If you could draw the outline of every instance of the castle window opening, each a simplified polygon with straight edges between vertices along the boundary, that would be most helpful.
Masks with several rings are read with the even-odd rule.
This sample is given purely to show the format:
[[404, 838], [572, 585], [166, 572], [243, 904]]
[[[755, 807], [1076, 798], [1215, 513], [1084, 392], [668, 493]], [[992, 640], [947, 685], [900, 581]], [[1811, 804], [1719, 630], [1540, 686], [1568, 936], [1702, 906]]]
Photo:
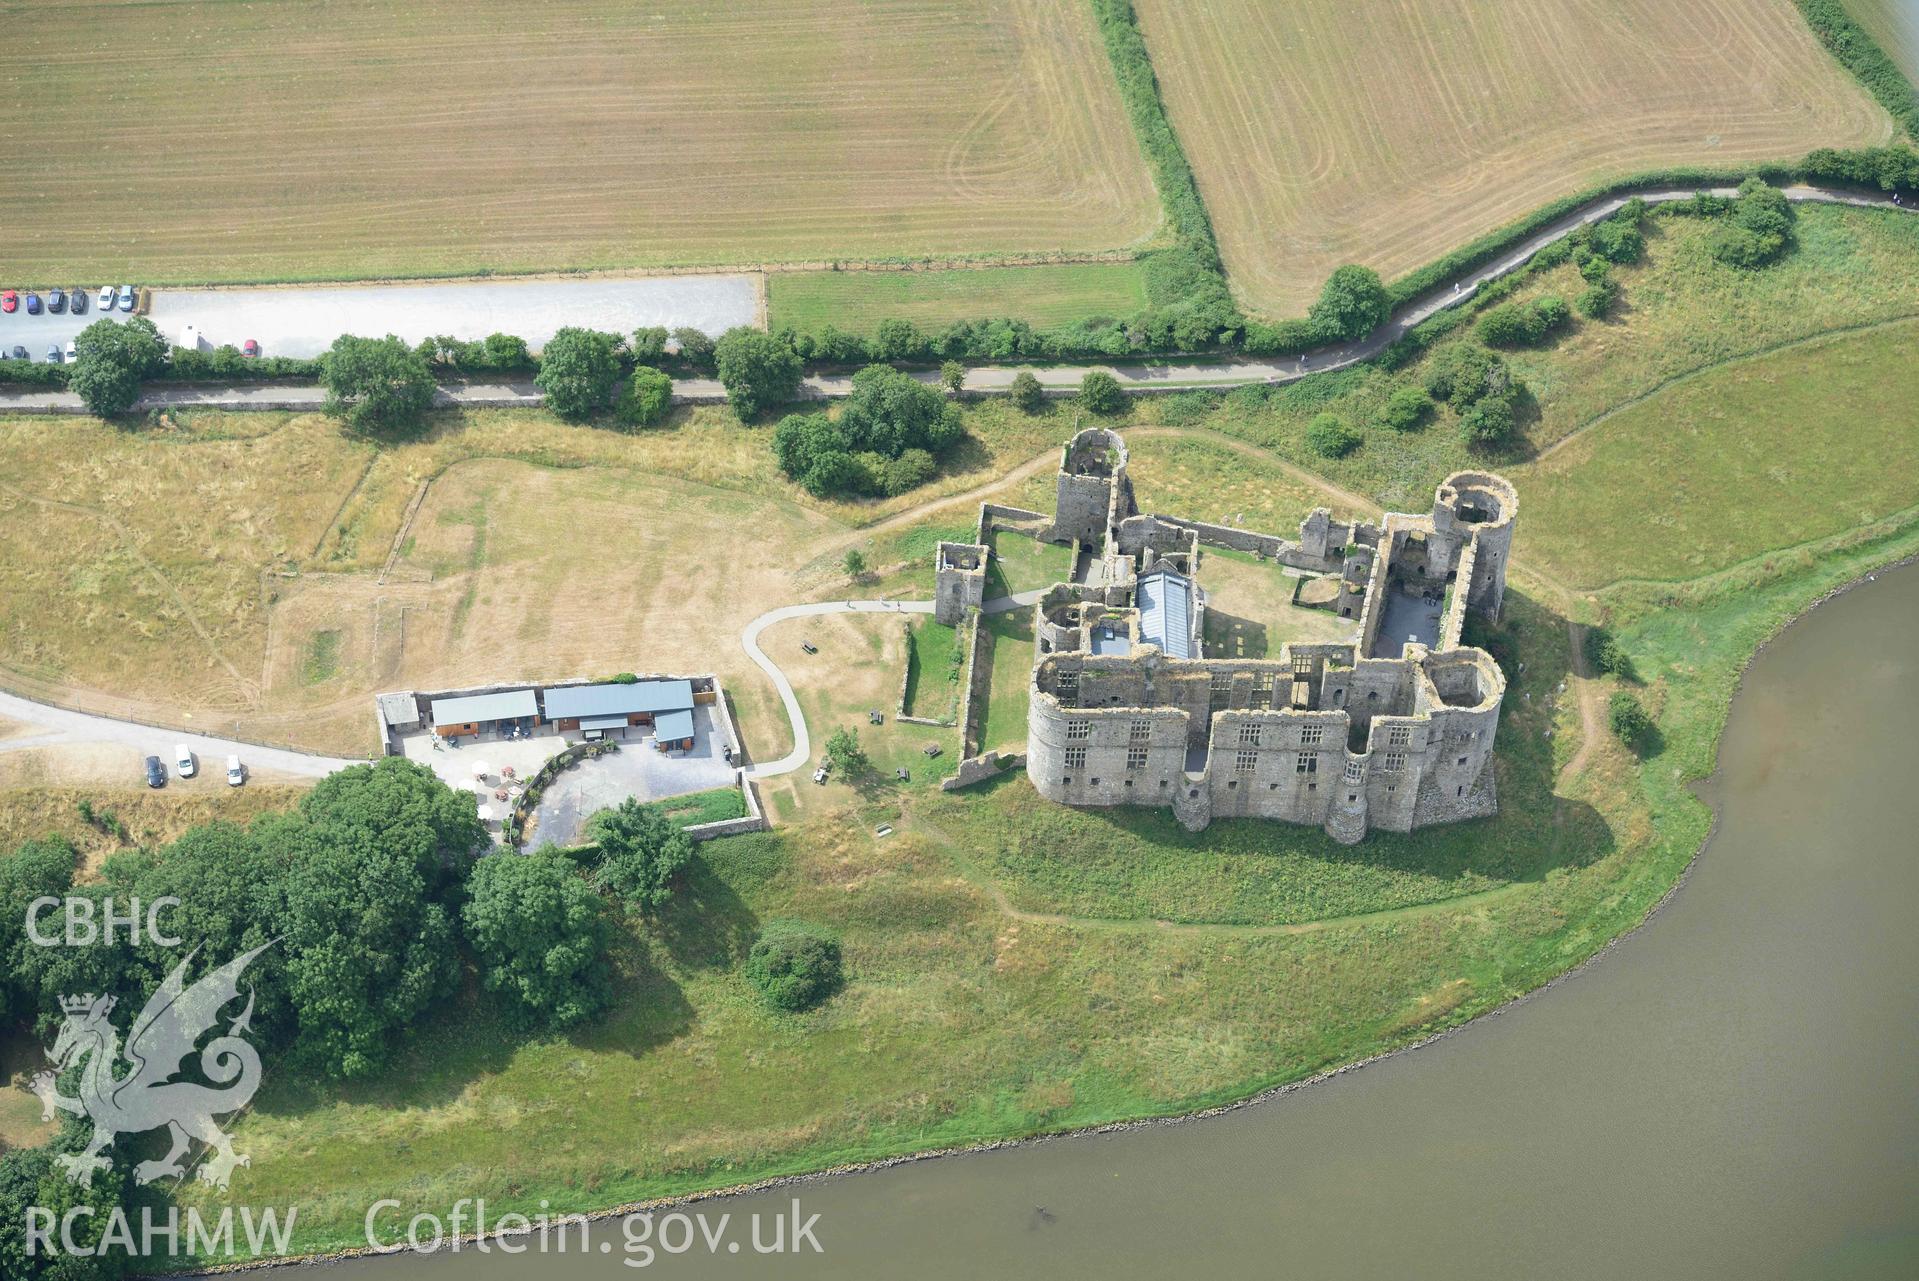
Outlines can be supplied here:
[[1258, 751], [1246, 750], [1236, 752], [1235, 763], [1235, 771], [1241, 773], [1251, 773], [1256, 769], [1258, 758]]
[[1296, 773], [1305, 774], [1315, 774], [1318, 766], [1319, 752], [1303, 752], [1298, 758], [1296, 764]]
[[1065, 767], [1071, 770], [1084, 768], [1087, 758], [1087, 749], [1083, 747], [1067, 748], [1064, 754]]
[[1066, 737], [1070, 740], [1082, 740], [1090, 737], [1092, 727], [1090, 721], [1078, 720], [1069, 723], [1066, 730]]

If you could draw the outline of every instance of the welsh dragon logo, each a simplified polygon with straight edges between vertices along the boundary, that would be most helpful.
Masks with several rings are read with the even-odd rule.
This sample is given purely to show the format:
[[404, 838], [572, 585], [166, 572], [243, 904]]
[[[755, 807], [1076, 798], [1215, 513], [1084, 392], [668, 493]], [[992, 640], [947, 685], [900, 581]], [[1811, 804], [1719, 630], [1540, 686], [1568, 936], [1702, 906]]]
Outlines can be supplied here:
[[[210, 1085], [173, 1079], [226, 1004], [238, 997], [238, 977], [270, 943], [245, 954], [188, 986], [184, 975], [195, 953], [190, 953], [151, 996], [130, 1029], [123, 1056], [133, 1067], [123, 1077], [115, 1074], [122, 1052], [118, 1032], [109, 1019], [115, 998], [89, 995], [61, 998], [66, 1020], [49, 1055], [54, 1067], [35, 1076], [30, 1087], [43, 1103], [43, 1119], [52, 1119], [56, 1109], [90, 1119], [95, 1130], [84, 1152], [56, 1157], [73, 1183], [90, 1187], [93, 1174], [111, 1163], [101, 1154], [118, 1136], [168, 1128], [172, 1146], [164, 1159], [139, 1162], [134, 1171], [138, 1184], [185, 1175], [183, 1159], [195, 1138], [213, 1150], [196, 1172], [199, 1179], [225, 1190], [235, 1166], [250, 1164], [214, 1120], [245, 1107], [260, 1084], [261, 1066], [257, 1051], [245, 1040], [254, 1004], [250, 988], [245, 1010], [200, 1051], [200, 1068]], [[77, 1098], [58, 1094], [55, 1076], [84, 1060]]]

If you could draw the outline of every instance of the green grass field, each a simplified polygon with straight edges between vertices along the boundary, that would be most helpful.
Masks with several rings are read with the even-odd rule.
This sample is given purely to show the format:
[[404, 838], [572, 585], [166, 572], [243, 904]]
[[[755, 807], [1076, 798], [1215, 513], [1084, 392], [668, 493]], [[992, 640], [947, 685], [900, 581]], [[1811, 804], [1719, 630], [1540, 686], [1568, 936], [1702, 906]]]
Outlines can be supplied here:
[[1116, 318], [1132, 315], [1146, 305], [1140, 269], [1130, 261], [992, 268], [912, 271], [775, 272], [768, 276], [768, 324], [775, 329], [789, 326], [802, 332], [819, 333], [829, 326], [867, 337], [883, 319], [907, 319], [929, 332], [955, 321], [1001, 317], [1024, 321], [1040, 330], [1094, 317]]
[[1021, 610], [985, 617], [984, 624], [992, 638], [990, 650], [991, 674], [987, 692], [987, 706], [982, 724], [980, 744], [982, 750], [1001, 749], [1023, 750], [1026, 739], [1030, 680], [1033, 667], [1035, 639], [1031, 622], [1031, 610]]
[[1919, 504], [1919, 460], [1913, 456], [1919, 426], [1919, 320], [1829, 338], [1709, 371], [1612, 416], [1541, 463], [1513, 470], [1528, 524], [1523, 548], [1575, 585], [1597, 585], [1619, 578], [1682, 579], [1713, 572], [1765, 551], [1820, 539]]
[[[1650, 221], [1644, 263], [1619, 270], [1623, 304], [1613, 319], [1581, 322], [1551, 347], [1505, 353], [1537, 401], [1517, 447], [1492, 453], [1466, 448], [1449, 409], [1421, 430], [1402, 434], [1374, 425], [1374, 417], [1394, 389], [1424, 380], [1426, 359], [1395, 373], [1365, 365], [1274, 389], [1252, 388], [1226, 394], [1196, 424], [1272, 451], [1397, 511], [1424, 511], [1440, 478], [1460, 468], [1489, 467], [1511, 473], [1521, 486], [1522, 514], [1515, 555], [1585, 582], [1645, 573], [1661, 576], [1707, 572], [1818, 532], [1823, 522], [1858, 523], [1919, 500], [1907, 451], [1886, 446], [1911, 424], [1910, 414], [1851, 425], [1842, 402], [1820, 407], [1819, 383], [1835, 371], [1782, 359], [1777, 371], [1821, 369], [1792, 395], [1793, 414], [1778, 414], [1765, 392], [1764, 373], [1738, 374], [1736, 362], [1832, 333], [1919, 316], [1919, 216], [1818, 207], [1798, 208], [1795, 251], [1765, 270], [1745, 273], [1720, 266], [1704, 250], [1710, 223], [1679, 218]], [[1775, 458], [1683, 458], [1652, 408], [1638, 421], [1656, 429], [1651, 443], [1635, 432], [1610, 438], [1602, 425], [1594, 439], [1622, 441], [1611, 465], [1623, 476], [1639, 457], [1684, 464], [1699, 473], [1689, 488], [1685, 474], [1647, 472], [1642, 479], [1650, 498], [1616, 503], [1609, 488], [1583, 485], [1576, 470], [1554, 481], [1555, 454], [1536, 470], [1526, 460], [1609, 414], [1626, 415], [1638, 402], [1687, 405], [1733, 435], [1698, 438], [1701, 452], [1739, 454], [1745, 439], [1778, 441]], [[1344, 459], [1322, 460], [1303, 443], [1306, 425], [1324, 411], [1360, 427], [1364, 444]], [[1531, 513], [1569, 486], [1583, 486], [1586, 523], [1555, 535]], [[1575, 295], [1581, 283], [1571, 266], [1529, 278], [1515, 296]], [[1728, 370], [1723, 407], [1681, 380], [1723, 366]], [[1845, 349], [1896, 363], [1899, 327]], [[1709, 547], [1669, 536], [1695, 513], [1718, 533]], [[1886, 406], [1866, 376], [1849, 394], [1855, 410], [1871, 414]], [[1136, 467], [1135, 486], [1159, 510], [1182, 510], [1161, 502], [1146, 467]], [[1800, 418], [1810, 412], [1839, 437], [1800, 436]], [[1133, 407], [1134, 422], [1151, 423], [1165, 408], [1147, 399]], [[1740, 485], [1731, 493], [1704, 483], [1707, 475]], [[1470, 342], [1469, 325], [1440, 342]], [[1717, 422], [1736, 405], [1738, 422]], [[1533, 493], [1534, 470], [1547, 489]], [[1888, 376], [1905, 386], [1904, 370]]]
[[951, 720], [956, 714], [960, 680], [965, 658], [965, 631], [943, 624], [930, 617], [920, 617], [912, 623], [904, 701], [907, 714], [936, 720]]
[[680, 828], [744, 817], [746, 813], [745, 798], [737, 787], [727, 787], [670, 798], [656, 803], [655, 808]]
[[988, 540], [994, 554], [989, 566], [985, 594], [988, 599], [1044, 589], [1068, 580], [1071, 576], [1073, 552], [1070, 546], [1045, 542], [1017, 532], [993, 531]]

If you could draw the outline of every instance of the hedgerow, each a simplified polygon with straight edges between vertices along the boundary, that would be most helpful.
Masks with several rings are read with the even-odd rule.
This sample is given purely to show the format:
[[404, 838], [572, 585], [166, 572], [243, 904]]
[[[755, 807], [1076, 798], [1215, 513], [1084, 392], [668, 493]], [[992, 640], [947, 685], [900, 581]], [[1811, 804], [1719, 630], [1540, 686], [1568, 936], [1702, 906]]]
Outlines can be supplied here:
[[1837, 0], [1798, 0], [1798, 7], [1818, 39], [1912, 137], [1919, 138], [1919, 91], [1870, 35], [1852, 17]]

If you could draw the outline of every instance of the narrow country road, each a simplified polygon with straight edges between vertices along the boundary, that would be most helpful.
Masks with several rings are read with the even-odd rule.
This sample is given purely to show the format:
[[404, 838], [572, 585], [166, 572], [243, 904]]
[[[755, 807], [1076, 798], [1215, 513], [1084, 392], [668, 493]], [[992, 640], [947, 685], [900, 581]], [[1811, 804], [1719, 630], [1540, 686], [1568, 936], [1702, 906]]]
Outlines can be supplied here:
[[[1496, 260], [1445, 283], [1403, 307], [1387, 323], [1359, 342], [1321, 348], [1300, 356], [1210, 362], [1199, 360], [1041, 366], [982, 366], [969, 369], [961, 390], [975, 395], [1005, 394], [1019, 372], [1031, 372], [1050, 396], [1070, 396], [1090, 368], [1105, 368], [1128, 390], [1136, 394], [1194, 389], [1224, 389], [1247, 384], [1283, 384], [1371, 359], [1418, 324], [1445, 309], [1471, 299], [1482, 285], [1517, 270], [1542, 248], [1581, 227], [1608, 218], [1634, 196], [1652, 205], [1684, 200], [1702, 192], [1724, 196], [1737, 194], [1732, 187], [1675, 187], [1604, 197], [1558, 218]], [[325, 396], [318, 386], [207, 387], [178, 385], [151, 387], [135, 405], [135, 411], [191, 407], [263, 410], [318, 410]], [[529, 379], [449, 384], [439, 389], [436, 403], [476, 408], [538, 406], [544, 396]], [[1889, 195], [1801, 184], [1782, 190], [1790, 201], [1919, 212], [1919, 207], [1895, 204]], [[79, 397], [67, 391], [0, 388], [0, 412], [84, 413]], [[716, 379], [693, 378], [674, 381], [674, 400], [680, 403], [724, 403], [727, 394]], [[819, 374], [802, 379], [801, 396], [813, 399], [843, 398], [851, 393], [851, 374]], [[921, 370], [914, 375], [931, 384], [938, 381], [937, 370]]]
[[[792, 726], [794, 745], [787, 755], [773, 762], [755, 764], [744, 771], [751, 778], [770, 778], [790, 773], [806, 765], [813, 751], [805, 717], [789, 679], [759, 643], [760, 634], [769, 626], [791, 619], [855, 613], [886, 613], [930, 615], [935, 610], [933, 601], [860, 600], [819, 602], [781, 607], [755, 618], [742, 632], [741, 644], [750, 659], [768, 675], [778, 691]], [[982, 612], [996, 614], [1035, 604], [1044, 593], [1040, 589], [984, 602]]]
[[0, 753], [63, 744], [100, 743], [123, 745], [128, 749], [126, 779], [130, 784], [141, 779], [140, 762], [146, 755], [158, 755], [172, 771], [174, 746], [185, 743], [199, 757], [201, 771], [222, 771], [227, 755], [237, 755], [250, 772], [266, 772], [298, 778], [320, 778], [363, 760], [320, 756], [83, 713], [38, 702], [0, 691], [0, 716], [33, 728], [40, 732], [0, 740]]

